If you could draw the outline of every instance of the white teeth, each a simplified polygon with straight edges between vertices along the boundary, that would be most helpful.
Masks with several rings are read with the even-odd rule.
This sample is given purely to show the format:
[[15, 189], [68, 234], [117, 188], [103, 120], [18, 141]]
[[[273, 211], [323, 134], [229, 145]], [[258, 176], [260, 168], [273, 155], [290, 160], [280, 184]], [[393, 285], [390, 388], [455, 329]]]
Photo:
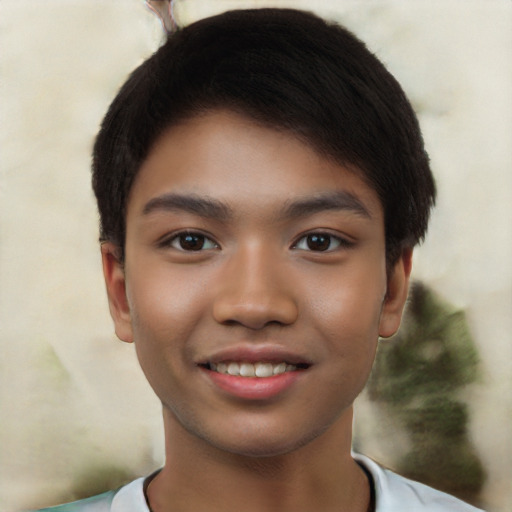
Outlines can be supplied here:
[[240, 374], [240, 368], [239, 364], [235, 362], [230, 362], [227, 368], [227, 373], [230, 375], [235, 376], [239, 376]]
[[273, 375], [273, 365], [270, 363], [257, 363], [255, 366], [255, 375], [258, 377], [268, 377]]
[[251, 377], [256, 377], [263, 378], [281, 374], [288, 372], [297, 370], [297, 366], [283, 362], [279, 363], [259, 362], [255, 363], [241, 362], [221, 362], [219, 363], [210, 363], [210, 369], [217, 372], [234, 376]]
[[273, 370], [273, 374], [275, 375], [283, 373], [286, 371], [287, 365], [284, 361], [283, 363], [279, 363], [278, 365], [274, 365]]
[[255, 375], [255, 367], [253, 364], [247, 363], [242, 363], [240, 366], [240, 376], [245, 377], [254, 377]]

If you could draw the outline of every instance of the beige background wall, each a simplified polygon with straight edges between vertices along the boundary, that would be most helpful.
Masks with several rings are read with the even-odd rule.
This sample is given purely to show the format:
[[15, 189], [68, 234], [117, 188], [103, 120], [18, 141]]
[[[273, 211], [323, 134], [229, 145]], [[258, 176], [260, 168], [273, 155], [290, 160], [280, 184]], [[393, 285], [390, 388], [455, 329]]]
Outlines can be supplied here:
[[[89, 154], [94, 134], [109, 101], [128, 72], [160, 44], [160, 25], [139, 0], [0, 0], [0, 510], [16, 510], [69, 498], [68, 490], [84, 480], [104, 479], [101, 468], [131, 476], [146, 474], [161, 463], [162, 444], [158, 404], [138, 369], [132, 347], [115, 341], [104, 295], [97, 244], [96, 215], [89, 184]], [[177, 15], [184, 23], [227, 8], [270, 5], [310, 8], [337, 18], [362, 37], [398, 77], [417, 108], [441, 192], [427, 243], [417, 252], [415, 277], [426, 281], [451, 302], [465, 309], [482, 359], [483, 381], [466, 392], [473, 416], [471, 433], [490, 476], [483, 495], [491, 512], [512, 510], [512, 336], [512, 4], [508, 0], [387, 2], [379, 1], [307, 1], [177, 0]], [[369, 453], [386, 459], [386, 447], [372, 440], [381, 440], [378, 423], [364, 398], [359, 407]]]

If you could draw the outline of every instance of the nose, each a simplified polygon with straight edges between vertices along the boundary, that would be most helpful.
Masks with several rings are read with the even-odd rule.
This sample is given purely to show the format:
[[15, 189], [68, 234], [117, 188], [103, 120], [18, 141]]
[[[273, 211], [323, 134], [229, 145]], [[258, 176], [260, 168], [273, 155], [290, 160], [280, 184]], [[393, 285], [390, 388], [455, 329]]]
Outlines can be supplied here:
[[259, 330], [271, 324], [284, 326], [292, 324], [297, 320], [298, 312], [298, 306], [293, 296], [293, 283], [286, 271], [280, 263], [279, 258], [260, 247], [248, 247], [237, 252], [226, 264], [220, 278], [221, 282], [213, 306], [213, 316], [217, 322], [226, 325], [242, 325], [253, 330]]

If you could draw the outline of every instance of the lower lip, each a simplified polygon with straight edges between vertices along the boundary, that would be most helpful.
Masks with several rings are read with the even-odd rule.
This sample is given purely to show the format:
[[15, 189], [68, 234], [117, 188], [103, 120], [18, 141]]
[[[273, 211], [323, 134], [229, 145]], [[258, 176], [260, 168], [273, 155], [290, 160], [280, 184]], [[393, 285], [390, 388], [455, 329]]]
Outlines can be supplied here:
[[250, 400], [265, 400], [275, 397], [289, 388], [301, 377], [305, 370], [286, 372], [275, 376], [262, 378], [233, 376], [205, 369], [204, 371], [215, 385], [223, 391], [235, 397]]

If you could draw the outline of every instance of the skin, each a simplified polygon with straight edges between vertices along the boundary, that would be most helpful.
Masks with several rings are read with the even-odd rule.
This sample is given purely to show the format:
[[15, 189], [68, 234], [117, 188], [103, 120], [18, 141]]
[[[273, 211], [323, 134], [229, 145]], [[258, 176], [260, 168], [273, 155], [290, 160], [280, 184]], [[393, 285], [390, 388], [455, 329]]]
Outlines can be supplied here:
[[[361, 470], [350, 456], [353, 402], [364, 386], [373, 362], [379, 337], [389, 337], [399, 328], [411, 267], [411, 250], [405, 250], [390, 272], [386, 272], [384, 221], [381, 204], [375, 192], [351, 170], [324, 158], [290, 134], [263, 127], [248, 119], [226, 111], [215, 111], [171, 128], [159, 140], [140, 169], [127, 204], [127, 230], [124, 265], [116, 259], [117, 248], [108, 242], [101, 248], [112, 317], [119, 339], [134, 343], [142, 369], [162, 403], [166, 438], [166, 464], [147, 489], [152, 511], [225, 510], [366, 511], [370, 486]], [[307, 369], [295, 371], [293, 383], [278, 394], [262, 399], [245, 399], [218, 388], [204, 364], [226, 354], [282, 354], [307, 363]], [[197, 233], [191, 251], [182, 233]]]

